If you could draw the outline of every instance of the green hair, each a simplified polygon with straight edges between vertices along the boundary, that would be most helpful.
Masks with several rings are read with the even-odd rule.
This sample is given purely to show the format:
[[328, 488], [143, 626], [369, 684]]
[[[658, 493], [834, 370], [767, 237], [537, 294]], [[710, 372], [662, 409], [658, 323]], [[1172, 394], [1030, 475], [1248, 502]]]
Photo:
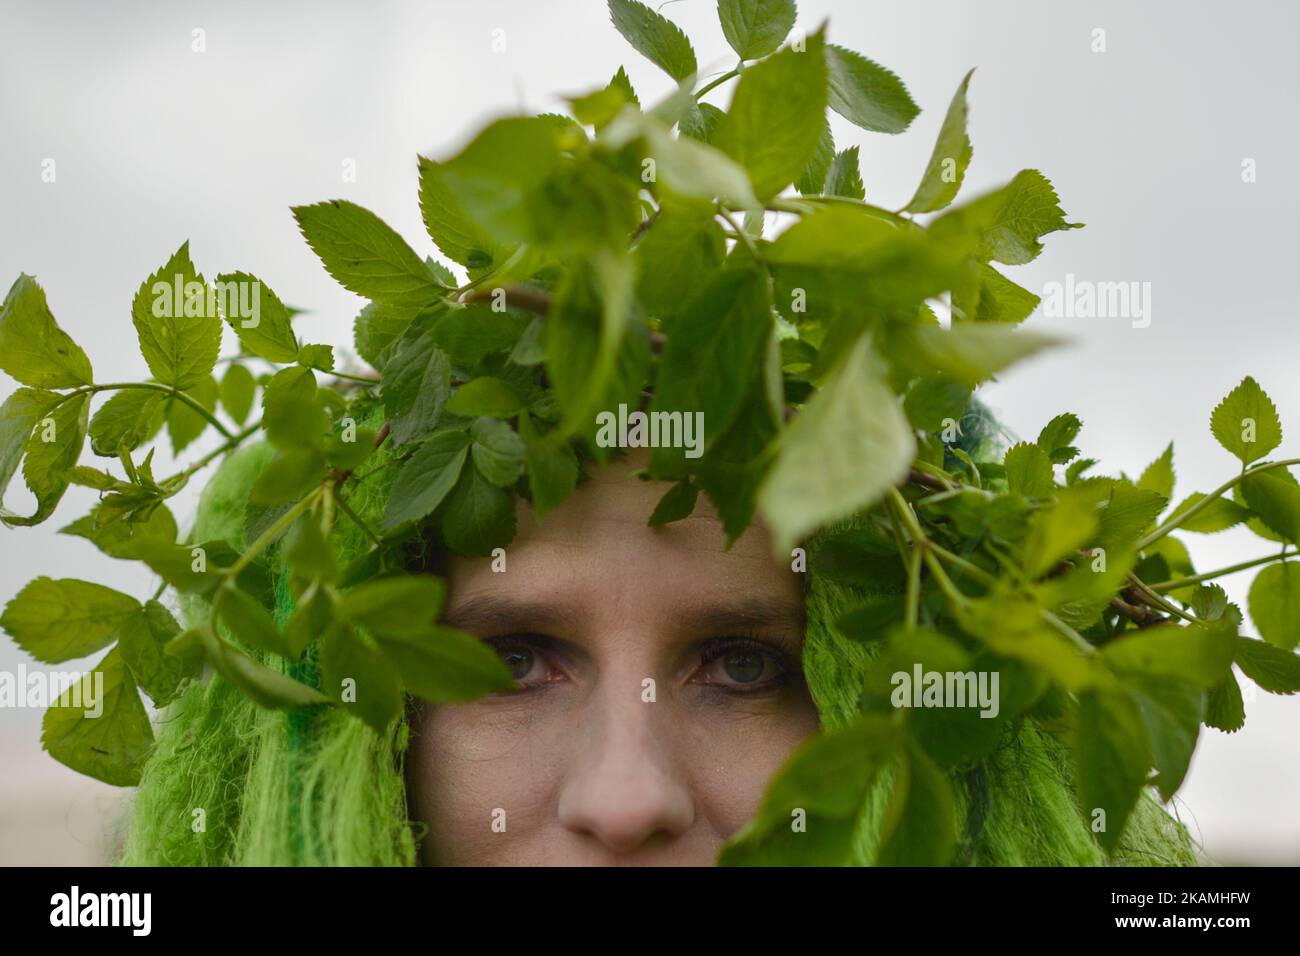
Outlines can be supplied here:
[[[121, 862], [130, 865], [415, 865], [423, 826], [409, 817], [403, 761], [411, 732], [405, 715], [383, 736], [339, 708], [315, 707], [284, 711], [263, 709], [217, 675], [209, 681], [192, 685], [159, 716], [156, 750], [148, 762], [128, 814]], [[999, 746], [984, 760], [955, 772], [961, 840], [955, 860], [974, 865], [1098, 865], [1106, 862], [1076, 802], [1066, 747], [1029, 717], [1010, 724]], [[857, 717], [863, 676], [873, 654], [870, 646], [845, 638], [832, 623], [865, 595], [808, 567], [804, 671], [824, 728], [840, 727]], [[203, 490], [190, 538], [195, 541], [225, 539], [240, 548], [246, 544], [245, 509], [249, 489], [274, 452], [266, 444], [253, 444], [229, 455]], [[1196, 863], [1191, 837], [1150, 795], [1144, 793], [1128, 824], [1115, 861], [1141, 865], [1188, 865]], [[857, 826], [853, 862], [870, 865], [888, 792], [887, 776], [870, 792]], [[365, 519], [378, 519], [394, 469], [382, 468], [356, 483], [348, 503]], [[364, 552], [369, 543], [351, 522], [341, 522], [333, 536], [336, 556], [342, 563]], [[266, 662], [307, 683], [318, 683], [313, 647], [296, 663], [267, 656]], [[293, 611], [293, 599], [284, 570], [278, 567], [277, 616], [282, 623]], [[202, 600], [190, 599], [181, 608], [187, 618], [207, 617]], [[391, 459], [385, 446], [366, 463], [369, 471]], [[379, 409], [357, 413], [359, 424], [376, 424]]]

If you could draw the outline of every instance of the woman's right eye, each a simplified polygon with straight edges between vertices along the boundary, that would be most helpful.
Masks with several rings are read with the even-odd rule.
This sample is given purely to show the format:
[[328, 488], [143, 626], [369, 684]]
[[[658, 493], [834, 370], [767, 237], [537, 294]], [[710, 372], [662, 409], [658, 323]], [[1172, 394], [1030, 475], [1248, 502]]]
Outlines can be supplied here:
[[563, 673], [554, 666], [544, 650], [536, 646], [532, 642], [514, 637], [488, 639], [505, 664], [513, 680], [519, 685], [517, 690], [522, 690], [564, 679]]

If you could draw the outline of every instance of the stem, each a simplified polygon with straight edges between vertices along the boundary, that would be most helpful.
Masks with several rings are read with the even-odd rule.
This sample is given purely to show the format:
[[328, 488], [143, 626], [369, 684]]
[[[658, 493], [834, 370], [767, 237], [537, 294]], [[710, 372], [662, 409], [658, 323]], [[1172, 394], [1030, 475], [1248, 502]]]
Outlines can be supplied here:
[[321, 489], [317, 488], [298, 501], [294, 506], [259, 536], [225, 573], [231, 579], [237, 577], [255, 558], [265, 548], [292, 525], [294, 521], [314, 505], [322, 493]]
[[376, 386], [381, 382], [378, 378], [358, 376], [336, 371], [329, 371], [322, 369], [316, 369], [336, 378], [361, 383], [370, 386]]
[[462, 286], [452, 290], [449, 297], [459, 299], [466, 293], [489, 281], [500, 273], [507, 270], [520, 261], [525, 253], [526, 244], [520, 244], [506, 261], [478, 278], [473, 280]]
[[923, 552], [923, 556], [937, 583], [952, 605], [961, 606], [968, 604], [968, 598], [957, 588], [950, 578], [937, 557], [932, 551], [932, 545], [928, 545]]
[[1162, 592], [1175, 590], [1261, 565], [1282, 560], [1300, 555], [1300, 551], [1294, 550], [1288, 552], [1284, 550], [1280, 553], [1242, 562], [1212, 571], [1174, 580], [1147, 585], [1152, 592]]
[[1130, 572], [1128, 576], [1129, 586], [1139, 599], [1153, 608], [1191, 622], [1196, 620], [1152, 590], [1134, 574]]
[[1300, 459], [1287, 459], [1268, 463], [1246, 470], [1226, 482], [1184, 512], [1175, 516], [1142, 539], [1136, 544], [1140, 551], [1177, 528], [1248, 477], [1275, 468], [1300, 464]]
[[1088, 656], [1096, 653], [1096, 648], [1079, 634], [1075, 629], [1071, 627], [1050, 611], [1042, 609], [1041, 613], [1044, 620], [1065, 636]]
[[713, 89], [725, 82], [740, 75], [740, 65], [723, 74], [707, 84], [694, 94], [696, 100], [698, 100]]
[[86, 386], [73, 390], [60, 398], [55, 407], [72, 398], [84, 394], [91, 394], [103, 391], [135, 389], [150, 390], [163, 392], [187, 405], [211, 424], [226, 438], [232, 438], [231, 434], [212, 413], [191, 396], [170, 386], [154, 383], [116, 383]]
[[763, 258], [753, 240], [735, 220], [733, 216], [725, 209], [719, 206], [718, 213], [737, 234], [756, 264], [764, 266]]
[[343, 498], [335, 496], [334, 500], [340, 511], [341, 511], [379, 547], [383, 547], [383, 543], [379, 536], [366, 524], [367, 523], [354, 512]]
[[912, 221], [891, 211], [864, 201], [848, 197], [811, 195], [802, 197], [798, 200], [788, 200], [775, 199], [768, 202], [766, 208], [773, 211], [801, 214], [808, 212], [805, 204], [846, 204], [858, 207], [865, 212], [894, 225], [904, 225], [916, 227]]
[[968, 560], [941, 546], [931, 540], [928, 544], [928, 548], [938, 556], [959, 568], [970, 576], [975, 578], [989, 588], [997, 583], [997, 578]]

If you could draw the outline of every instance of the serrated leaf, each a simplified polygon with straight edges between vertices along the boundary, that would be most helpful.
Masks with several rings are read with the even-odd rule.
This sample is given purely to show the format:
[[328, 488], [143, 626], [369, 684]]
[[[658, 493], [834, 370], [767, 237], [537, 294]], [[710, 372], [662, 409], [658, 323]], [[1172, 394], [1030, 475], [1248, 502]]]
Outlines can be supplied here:
[[1205, 725], [1230, 733], [1237, 731], [1244, 725], [1245, 719], [1244, 704], [1240, 688], [1235, 676], [1230, 673], [1227, 678], [1213, 689], [1207, 697], [1206, 715], [1204, 719]]
[[919, 361], [947, 376], [972, 388], [991, 378], [999, 372], [1047, 348], [1061, 343], [1061, 339], [1052, 335], [1027, 331], [1004, 325], [983, 325], [960, 323], [947, 328], [924, 326], [913, 329], [909, 340], [915, 351], [914, 361]]
[[222, 377], [219, 386], [219, 395], [220, 403], [228, 416], [238, 424], [243, 425], [252, 407], [256, 389], [256, 382], [251, 372], [245, 366], [232, 362]]
[[[119, 651], [115, 649], [105, 656], [91, 673], [84, 676], [79, 688], [69, 688], [44, 715], [41, 744], [55, 759], [76, 771], [115, 786], [136, 786], [139, 782], [142, 768], [152, 749], [154, 743], [152, 728], [135, 685]], [[75, 700], [86, 701], [98, 691], [97, 707], [72, 706]]]
[[1243, 499], [1264, 526], [1288, 542], [1300, 545], [1300, 486], [1293, 479], [1289, 480], [1280, 476], [1277, 469], [1250, 475], [1238, 485]]
[[836, 155], [833, 137], [828, 123], [823, 119], [822, 130], [817, 147], [805, 168], [794, 184], [802, 195], [816, 195], [822, 192], [832, 163]]
[[658, 527], [687, 518], [694, 510], [699, 491], [699, 486], [686, 481], [681, 481], [674, 484], [663, 496], [657, 504], [648, 521], [649, 527]]
[[45, 413], [27, 437], [22, 467], [24, 481], [37, 499], [37, 510], [32, 516], [20, 517], [7, 512], [2, 515], [5, 524], [27, 526], [41, 523], [52, 514], [69, 484], [69, 473], [80, 457], [88, 425], [89, 395], [83, 393], [67, 399]]
[[191, 261], [187, 240], [161, 268], [142, 283], [133, 301], [132, 316], [142, 353], [154, 378], [161, 383], [182, 390], [195, 386], [211, 373], [217, 359], [221, 343], [221, 321], [215, 295]]
[[964, 77], [949, 106], [929, 161], [916, 190], [905, 210], [912, 213], [934, 212], [949, 205], [958, 193], [966, 170], [974, 153], [967, 132], [968, 110], [966, 96], [973, 69]]
[[471, 635], [450, 628], [435, 626], [424, 632], [398, 636], [379, 636], [378, 644], [388, 660], [397, 668], [408, 691], [415, 696], [429, 701], [451, 703], [473, 699], [491, 691], [503, 690], [515, 685], [509, 671], [497, 653], [482, 641]]
[[377, 731], [382, 732], [401, 714], [404, 702], [401, 677], [379, 648], [345, 625], [335, 625], [327, 630], [322, 640], [320, 655], [321, 678], [324, 691], [346, 710], [353, 713]]
[[816, 152], [822, 134], [827, 91], [827, 71], [821, 32], [808, 36], [806, 52], [787, 48], [746, 69], [737, 84], [730, 107], [713, 137], [713, 143], [747, 169], [756, 198], [765, 202], [797, 179]]
[[424, 262], [396, 232], [372, 212], [346, 200], [334, 200], [293, 208], [293, 212], [302, 234], [330, 274], [344, 287], [369, 299], [399, 306], [419, 306], [431, 303], [445, 296], [448, 290], [438, 283]]
[[1128, 819], [1137, 801], [1151, 765], [1150, 743], [1139, 707], [1128, 693], [1089, 691], [1080, 695], [1077, 733], [1074, 746], [1076, 759], [1080, 806], [1087, 821], [1093, 823], [1097, 811], [1104, 812], [1104, 825], [1092, 828], [1098, 843], [1110, 854], [1116, 850]]
[[1003, 464], [1006, 471], [1006, 481], [1010, 490], [1031, 498], [1048, 498], [1056, 491], [1051, 459], [1038, 445], [1023, 442], [1012, 446], [1005, 454]]
[[853, 146], [836, 154], [827, 171], [824, 187], [821, 192], [826, 195], [860, 199], [864, 199], [865, 193], [859, 169], [859, 147]]
[[[1220, 495], [1195, 515], [1181, 523], [1179, 527], [1182, 531], [1201, 533], [1216, 533], [1235, 526], [1247, 520], [1250, 516], [1249, 510]], [[1206, 498], [1203, 493], [1192, 493], [1171, 512], [1168, 520], [1172, 521]]]
[[1236, 456], [1245, 466], [1264, 457], [1282, 442], [1282, 429], [1276, 406], [1254, 379], [1248, 376], [1217, 405], [1211, 414], [1211, 431], [1222, 446]]
[[468, 453], [469, 435], [459, 430], [437, 434], [419, 446], [411, 457], [400, 466], [388, 499], [381, 529], [388, 534], [431, 514], [456, 484]]
[[[210, 422], [186, 403], [174, 398], [167, 398], [164, 412], [173, 453], [177, 455], [207, 429]], [[184, 393], [210, 412], [215, 412], [218, 400], [219, 388], [216, 381], [211, 375], [207, 375], [194, 385], [184, 390]]]
[[618, 31], [636, 50], [675, 79], [681, 81], [693, 76], [697, 70], [695, 54], [685, 34], [672, 22], [636, 0], [608, 0], [608, 4], [611, 20]]
[[632, 258], [637, 267], [637, 298], [651, 314], [661, 318], [681, 311], [689, 301], [694, 291], [700, 289], [721, 264], [725, 253], [725, 240], [711, 208], [702, 204], [664, 203], [656, 219], [633, 250]]
[[1175, 479], [1175, 475], [1173, 463], [1173, 446], [1171, 442], [1160, 456], [1145, 468], [1136, 484], [1139, 489], [1152, 491], [1166, 498], [1172, 498]]
[[957, 839], [956, 827], [957, 815], [952, 786], [947, 777], [916, 745], [905, 748], [905, 759], [899, 762], [889, 803], [886, 807], [877, 866], [943, 866], [950, 862]]
[[0, 517], [7, 517], [11, 514], [2, 506], [3, 497], [24, 453], [27, 440], [37, 422], [41, 420], [49, 409], [60, 398], [56, 393], [21, 387], [8, 397], [0, 407]]
[[945, 213], [928, 228], [936, 238], [969, 249], [972, 256], [984, 263], [991, 260], [1010, 265], [1024, 264], [1036, 258], [1042, 251], [1041, 238], [1050, 232], [1081, 228], [1082, 224], [1067, 222], [1052, 183], [1038, 170], [1028, 169], [1020, 172], [1007, 186]]
[[318, 448], [323, 444], [329, 425], [328, 416], [317, 400], [317, 387], [314, 375], [310, 370], [300, 367], [290, 367], [277, 372], [264, 388], [262, 425], [270, 442], [278, 448]]
[[1163, 679], [1170, 679], [1209, 689], [1221, 682], [1231, 667], [1236, 633], [1235, 622], [1225, 619], [1181, 626], [1163, 625], [1126, 633], [1104, 645], [1101, 651], [1102, 658], [1116, 670], [1139, 673]]
[[468, 417], [487, 416], [504, 419], [515, 416], [525, 405], [524, 400], [509, 383], [491, 376], [480, 376], [459, 387], [447, 402], [445, 408], [448, 413]]
[[[292, 327], [290, 313], [269, 286], [253, 275], [241, 272], [218, 275], [216, 282], [227, 289], [225, 301], [227, 305], [225, 318], [235, 332], [245, 352], [279, 363], [288, 363], [297, 360], [298, 343]], [[240, 302], [239, 314], [233, 314], [229, 304], [235, 301]]]
[[112, 642], [119, 627], [140, 608], [140, 603], [128, 595], [102, 585], [75, 579], [57, 579], [41, 576], [28, 583], [6, 606], [0, 618], [0, 625], [22, 649], [44, 663], [54, 664], [87, 656]]
[[1285, 650], [1290, 650], [1300, 644], [1300, 562], [1283, 561], [1265, 567], [1256, 576], [1249, 589], [1248, 604], [1251, 618], [1263, 639], [1269, 643]]
[[1240, 636], [1237, 640], [1235, 659], [1237, 664], [1248, 677], [1264, 690], [1270, 693], [1289, 695], [1300, 691], [1300, 656], [1284, 648]]
[[880, 378], [865, 338], [856, 345], [835, 375], [817, 393], [781, 436], [778, 458], [758, 490], [758, 505], [773, 534], [775, 552], [786, 554], [800, 538], [818, 526], [870, 506], [903, 478], [913, 459], [916, 447], [913, 434], [892, 392]]
[[426, 575], [404, 574], [373, 579], [361, 584], [344, 595], [340, 610], [343, 616], [380, 637], [396, 637], [429, 633], [442, 608], [446, 589], [441, 579]]
[[419, 156], [419, 202], [425, 226], [440, 251], [450, 259], [469, 269], [488, 269], [503, 262], [513, 248], [497, 242], [470, 217], [456, 193], [447, 185], [443, 177], [441, 164]]
[[161, 391], [141, 389], [123, 389], [111, 396], [91, 418], [88, 432], [94, 454], [105, 457], [117, 458], [121, 449], [134, 450], [150, 438], [157, 430], [159, 413], [166, 396]]
[[797, 11], [794, 0], [718, 0], [718, 13], [724, 35], [728, 43], [743, 61], [765, 57], [777, 50], [794, 25]]
[[829, 74], [829, 106], [836, 112], [859, 127], [870, 131], [895, 134], [906, 130], [919, 111], [903, 83], [894, 73], [857, 53], [829, 43], [825, 48]]
[[156, 707], [164, 706], [174, 699], [186, 674], [185, 661], [164, 651], [165, 645], [182, 631], [172, 614], [163, 605], [151, 599], [136, 613], [126, 619], [118, 634], [118, 649], [135, 682], [151, 699]]
[[478, 556], [489, 555], [495, 548], [508, 546], [515, 533], [516, 525], [515, 505], [510, 493], [491, 484], [472, 463], [462, 473], [440, 510], [442, 535], [447, 547], [457, 554]]
[[534, 512], [539, 519], [567, 498], [576, 485], [578, 470], [576, 454], [568, 443], [553, 443], [538, 434], [528, 413], [522, 413], [519, 420], [519, 434], [525, 445], [525, 455], [530, 493]]
[[289, 644], [269, 613], [256, 598], [236, 586], [226, 585], [217, 592], [215, 603], [219, 617], [233, 635], [245, 644], [257, 650], [286, 657], [292, 656]]
[[392, 355], [384, 367], [382, 379], [382, 397], [391, 426], [393, 444], [400, 446], [432, 430], [438, 423], [451, 392], [451, 367], [447, 355], [435, 345], [432, 332], [414, 323], [394, 344]]
[[488, 481], [500, 487], [509, 487], [524, 474], [526, 451], [522, 439], [507, 423], [488, 417], [483, 417], [476, 420], [470, 428], [471, 443], [470, 450], [474, 464]]
[[87, 355], [58, 324], [48, 307], [44, 291], [33, 277], [21, 273], [10, 289], [0, 309], [0, 369], [22, 384], [39, 388], [60, 389], [92, 384], [93, 372]]

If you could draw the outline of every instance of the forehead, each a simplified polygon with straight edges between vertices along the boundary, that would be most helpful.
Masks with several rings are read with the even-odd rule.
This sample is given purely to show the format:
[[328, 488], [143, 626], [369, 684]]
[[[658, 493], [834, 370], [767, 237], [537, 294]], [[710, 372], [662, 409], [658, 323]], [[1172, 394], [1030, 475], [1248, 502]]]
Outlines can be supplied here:
[[733, 615], [748, 608], [754, 617], [794, 625], [802, 624], [802, 581], [786, 561], [780, 563], [772, 553], [771, 539], [761, 525], [753, 525], [727, 549], [724, 528], [703, 494], [690, 517], [655, 529], [646, 523], [671, 483], [640, 480], [635, 474], [645, 459], [630, 456], [592, 470], [592, 478], [539, 522], [529, 503], [519, 499], [517, 535], [506, 551], [505, 572], [493, 571], [491, 559], [453, 558], [449, 565], [449, 614], [459, 607], [508, 597], [512, 603], [552, 607], [568, 616], [587, 617], [602, 610], [643, 617], [701, 616], [724, 610]]

